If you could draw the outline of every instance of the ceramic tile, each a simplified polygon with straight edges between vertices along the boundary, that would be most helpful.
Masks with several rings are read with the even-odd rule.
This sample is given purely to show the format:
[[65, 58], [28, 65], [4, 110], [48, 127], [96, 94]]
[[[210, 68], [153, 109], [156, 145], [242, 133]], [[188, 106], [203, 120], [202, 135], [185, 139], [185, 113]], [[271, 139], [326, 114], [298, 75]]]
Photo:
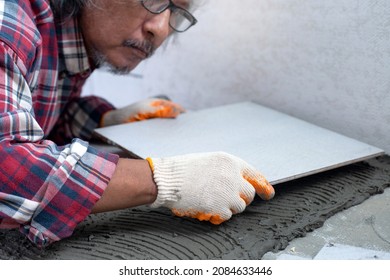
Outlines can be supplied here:
[[164, 157], [192, 153], [219, 151], [224, 151], [240, 157], [258, 169], [273, 184], [284, 182], [309, 175], [339, 167], [383, 154], [381, 149], [317, 126], [280, 112], [251, 102], [242, 102], [183, 114], [175, 119], [157, 119], [97, 129], [97, 133], [121, 147], [141, 157]]

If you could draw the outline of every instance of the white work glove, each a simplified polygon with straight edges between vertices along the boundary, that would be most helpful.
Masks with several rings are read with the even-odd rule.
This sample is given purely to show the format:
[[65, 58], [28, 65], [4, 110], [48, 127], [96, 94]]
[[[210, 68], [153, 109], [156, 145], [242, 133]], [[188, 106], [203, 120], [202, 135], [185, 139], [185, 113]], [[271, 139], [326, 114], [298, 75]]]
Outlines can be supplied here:
[[154, 118], [174, 118], [185, 111], [180, 105], [168, 100], [159, 98], [150, 98], [143, 100], [119, 109], [111, 110], [104, 114], [101, 120], [100, 127], [103, 127], [120, 124], [138, 121]]
[[150, 207], [166, 207], [172, 210], [174, 214], [181, 217], [185, 216], [199, 219], [209, 221], [214, 224], [219, 224], [231, 218], [232, 214], [241, 213], [253, 200], [256, 192], [263, 199], [268, 200], [274, 197], [274, 189], [260, 173], [241, 159], [229, 154], [221, 152], [192, 154], [166, 158], [147, 158], [150, 166], [153, 172], [154, 179], [158, 189], [158, 193], [156, 201]]

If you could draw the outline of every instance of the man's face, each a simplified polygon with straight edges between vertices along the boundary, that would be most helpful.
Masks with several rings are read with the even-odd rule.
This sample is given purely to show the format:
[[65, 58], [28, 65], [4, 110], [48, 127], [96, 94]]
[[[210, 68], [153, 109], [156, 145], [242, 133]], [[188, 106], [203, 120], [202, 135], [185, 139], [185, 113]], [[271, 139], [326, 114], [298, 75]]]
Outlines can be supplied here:
[[132, 70], [143, 60], [151, 56], [156, 49], [161, 45], [172, 32], [172, 30], [169, 25], [170, 13], [169, 9], [160, 14], [153, 14], [147, 11], [138, 0], [95, 0], [96, 5], [89, 5], [83, 9], [81, 16], [80, 22], [86, 47], [89, 55], [98, 66], [108, 66], [113, 72], [125, 74]]

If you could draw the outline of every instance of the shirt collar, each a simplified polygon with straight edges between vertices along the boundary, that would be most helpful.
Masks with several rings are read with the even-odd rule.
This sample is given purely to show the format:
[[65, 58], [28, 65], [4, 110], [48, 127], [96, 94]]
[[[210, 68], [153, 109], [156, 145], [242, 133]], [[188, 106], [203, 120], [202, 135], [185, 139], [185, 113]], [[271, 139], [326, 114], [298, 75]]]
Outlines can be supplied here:
[[64, 20], [60, 19], [56, 19], [57, 29], [57, 36], [59, 51], [59, 56], [61, 60], [63, 60], [65, 71], [72, 75], [77, 74], [89, 72], [91, 71], [91, 67], [84, 42], [80, 27], [76, 18], [72, 18]]

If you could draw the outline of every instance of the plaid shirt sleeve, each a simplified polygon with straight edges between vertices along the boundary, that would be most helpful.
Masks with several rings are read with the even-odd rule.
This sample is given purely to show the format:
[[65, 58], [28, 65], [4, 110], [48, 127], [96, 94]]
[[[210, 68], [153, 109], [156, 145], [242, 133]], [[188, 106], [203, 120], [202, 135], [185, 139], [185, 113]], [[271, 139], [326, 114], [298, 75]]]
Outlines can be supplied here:
[[89, 146], [87, 142], [77, 139], [72, 140], [68, 145], [60, 146], [46, 139], [44, 130], [38, 121], [36, 114], [41, 112], [34, 111], [33, 106], [36, 97], [32, 93], [28, 81], [34, 80], [34, 75], [28, 76], [28, 66], [25, 62], [30, 60], [17, 54], [14, 48], [10, 48], [8, 44], [0, 42], [0, 199], [0, 228], [13, 228], [17, 227], [32, 241], [39, 246], [44, 246], [69, 236], [73, 233], [74, 229], [90, 212], [93, 206], [101, 197], [114, 171], [118, 160], [118, 156], [99, 151]]
[[75, 137], [89, 141], [93, 138], [94, 130], [95, 128], [99, 127], [101, 117], [108, 111], [115, 109], [109, 102], [102, 98], [95, 96], [87, 96], [83, 97], [78, 97], [69, 102], [61, 116], [52, 131], [49, 137], [51, 139], [58, 144], [63, 144], [67, 143]]

